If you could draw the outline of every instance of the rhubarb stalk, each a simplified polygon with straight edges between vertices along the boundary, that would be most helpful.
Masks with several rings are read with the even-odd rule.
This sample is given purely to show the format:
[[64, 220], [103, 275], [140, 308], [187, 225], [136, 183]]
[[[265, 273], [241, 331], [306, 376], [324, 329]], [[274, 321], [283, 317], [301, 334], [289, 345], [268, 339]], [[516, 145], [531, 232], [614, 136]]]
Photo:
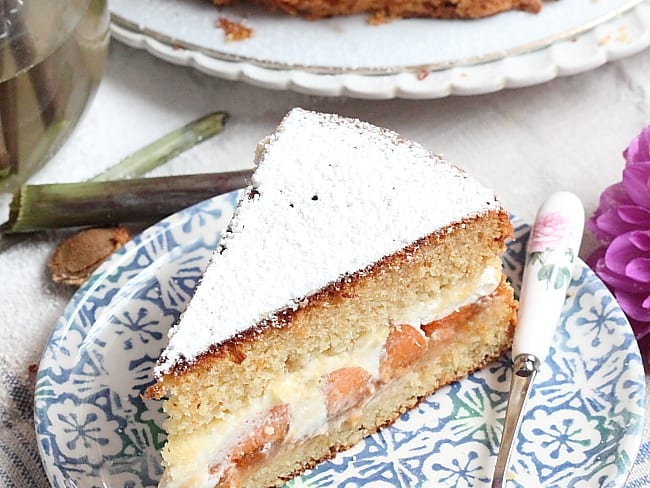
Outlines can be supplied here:
[[185, 175], [110, 181], [33, 185], [23, 185], [15, 195], [10, 205], [10, 219], [0, 227], [0, 231], [8, 234], [23, 233], [56, 228], [90, 225], [107, 225], [130, 222], [154, 222], [181, 209], [216, 195], [243, 187], [252, 174], [251, 170], [229, 172]]

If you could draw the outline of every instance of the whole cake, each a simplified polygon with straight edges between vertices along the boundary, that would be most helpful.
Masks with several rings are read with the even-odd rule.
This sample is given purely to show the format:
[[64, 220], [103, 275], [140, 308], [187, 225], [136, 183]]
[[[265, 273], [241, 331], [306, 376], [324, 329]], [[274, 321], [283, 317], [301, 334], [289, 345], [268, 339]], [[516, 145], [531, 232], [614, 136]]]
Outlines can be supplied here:
[[163, 450], [165, 472], [160, 487], [275, 487], [392, 422], [438, 388], [465, 376], [503, 353], [511, 345], [516, 307], [512, 289], [504, 279], [500, 256], [512, 231], [508, 216], [491, 192], [469, 175], [395, 133], [357, 120], [295, 109], [286, 116], [275, 133], [261, 142], [256, 153], [256, 170], [189, 305], [170, 333], [169, 342], [156, 367], [156, 381], [147, 394], [165, 400], [167, 443]]
[[[458, 0], [454, 1], [444, 0], [296, 0], [252, 0], [253, 2], [264, 5], [274, 10], [279, 10], [292, 15], [298, 15], [313, 19], [336, 16], [366, 13], [380, 15], [384, 18], [399, 17], [466, 18], [470, 19], [484, 17], [508, 10], [522, 10], [536, 13], [540, 11], [544, 0]], [[215, 5], [222, 6], [233, 4], [238, 0], [212, 0]]]

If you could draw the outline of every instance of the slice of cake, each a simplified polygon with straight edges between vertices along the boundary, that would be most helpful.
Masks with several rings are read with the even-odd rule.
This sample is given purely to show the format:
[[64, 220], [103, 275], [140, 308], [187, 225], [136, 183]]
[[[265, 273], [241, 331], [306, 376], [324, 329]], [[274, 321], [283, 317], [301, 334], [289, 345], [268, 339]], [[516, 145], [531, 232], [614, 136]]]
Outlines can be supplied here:
[[255, 173], [187, 309], [170, 332], [169, 344], [156, 367], [157, 382], [149, 391], [150, 396], [166, 399], [168, 441], [163, 451], [165, 471], [160, 487], [274, 487], [397, 419], [431, 392], [478, 369], [510, 347], [515, 318], [514, 293], [503, 277], [500, 256], [512, 231], [508, 216], [491, 192], [465, 173], [395, 133], [354, 119], [293, 109], [273, 134], [258, 145]]
[[[484, 17], [508, 10], [521, 10], [536, 13], [540, 11], [543, 5], [543, 0], [464, 0], [460, 1], [438, 0], [345, 0], [341, 1], [323, 0], [251, 0], [255, 3], [261, 4], [273, 10], [279, 10], [291, 15], [297, 15], [313, 19], [363, 13], [370, 13], [387, 19], [399, 17], [406, 18], [419, 17], [442, 18], [455, 18], [472, 19]], [[231, 5], [238, 0], [211, 0], [217, 6]]]

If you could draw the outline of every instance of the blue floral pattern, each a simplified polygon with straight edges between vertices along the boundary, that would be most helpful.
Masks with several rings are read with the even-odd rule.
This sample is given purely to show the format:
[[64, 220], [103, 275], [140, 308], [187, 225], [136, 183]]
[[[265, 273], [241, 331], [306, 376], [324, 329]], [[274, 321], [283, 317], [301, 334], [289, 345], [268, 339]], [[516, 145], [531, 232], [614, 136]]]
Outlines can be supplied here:
[[[35, 401], [36, 428], [41, 454], [53, 487], [154, 487], [161, 474], [159, 450], [165, 441], [161, 402], [143, 399], [141, 395], [152, 382], [153, 365], [166, 342], [166, 334], [189, 299], [236, 204], [240, 192], [232, 192], [187, 209], [149, 228], [107, 261], [74, 296], [53, 331], [38, 373]], [[582, 262], [576, 268], [550, 353], [538, 375], [516, 444], [508, 477], [508, 488], [540, 486], [551, 487], [622, 487], [638, 450], [644, 418], [645, 385], [643, 367], [633, 335], [625, 317], [607, 289]], [[465, 379], [444, 387], [398, 419], [396, 423], [288, 483], [288, 487], [344, 487], [370, 484], [374, 487], [488, 487], [499, 446], [512, 364], [506, 355]], [[528, 232], [527, 225], [513, 217], [516, 239], [510, 242], [503, 265], [516, 290], [519, 286]]]

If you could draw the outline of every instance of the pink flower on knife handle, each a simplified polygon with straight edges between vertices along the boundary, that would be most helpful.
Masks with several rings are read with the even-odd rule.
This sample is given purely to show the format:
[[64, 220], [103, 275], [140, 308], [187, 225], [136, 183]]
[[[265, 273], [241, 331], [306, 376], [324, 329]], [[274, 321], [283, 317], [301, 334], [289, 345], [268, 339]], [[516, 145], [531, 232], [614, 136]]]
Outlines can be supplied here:
[[536, 276], [538, 281], [545, 282], [547, 287], [560, 289], [568, 285], [572, 272], [571, 268], [577, 252], [574, 243], [583, 231], [581, 226], [579, 236], [575, 235], [577, 231], [575, 222], [570, 221], [567, 215], [561, 211], [555, 211], [539, 215], [531, 232], [527, 247], [527, 267], [537, 266]]
[[548, 249], [566, 249], [569, 243], [574, 239], [572, 227], [566, 216], [558, 212], [554, 212], [543, 216], [537, 221], [531, 232], [527, 248], [529, 253], [536, 252], [542, 252]]

